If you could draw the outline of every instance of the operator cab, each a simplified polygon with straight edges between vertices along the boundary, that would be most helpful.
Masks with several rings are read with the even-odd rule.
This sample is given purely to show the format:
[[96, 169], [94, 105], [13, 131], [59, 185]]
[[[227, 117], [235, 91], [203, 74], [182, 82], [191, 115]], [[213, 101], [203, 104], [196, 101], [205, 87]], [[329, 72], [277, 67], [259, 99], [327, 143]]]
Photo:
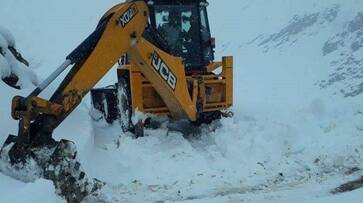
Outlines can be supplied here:
[[207, 13], [207, 9], [208, 3], [204, 0], [147, 0], [150, 10], [150, 20], [151, 26], [155, 29], [166, 44], [171, 55], [183, 57], [185, 64], [187, 73], [196, 72], [204, 72], [206, 66], [210, 64], [214, 59], [214, 54]]

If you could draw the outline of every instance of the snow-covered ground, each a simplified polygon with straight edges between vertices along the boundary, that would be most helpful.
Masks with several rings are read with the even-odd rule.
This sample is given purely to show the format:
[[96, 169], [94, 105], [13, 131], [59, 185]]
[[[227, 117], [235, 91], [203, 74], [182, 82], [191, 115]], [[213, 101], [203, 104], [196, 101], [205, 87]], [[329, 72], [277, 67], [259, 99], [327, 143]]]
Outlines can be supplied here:
[[[363, 2], [356, 0], [309, 0], [303, 1], [269, 0], [236, 0], [222, 1], [210, 0], [209, 14], [213, 34], [217, 39], [217, 58], [232, 54], [235, 58], [235, 81], [234, 118], [224, 119], [209, 126], [203, 126], [198, 135], [187, 139], [178, 132], [171, 131], [166, 128], [147, 132], [149, 136], [138, 139], [122, 134], [118, 125], [109, 126], [103, 123], [92, 123], [89, 115], [90, 109], [89, 98], [55, 131], [56, 139], [64, 138], [75, 141], [79, 151], [79, 157], [88, 176], [108, 182], [98, 200], [105, 200], [109, 202], [249, 202], [253, 203], [266, 202], [270, 203], [293, 202], [363, 202], [363, 189], [339, 195], [331, 195], [330, 191], [341, 184], [359, 177], [363, 174], [361, 170], [350, 173], [354, 168], [363, 170], [363, 120], [362, 91], [363, 31]], [[0, 0], [0, 26], [6, 27], [14, 36], [18, 48], [31, 63], [31, 68], [43, 79], [62, 62], [67, 54], [93, 30], [103, 12], [119, 1], [112, 0], [92, 2], [85, 0], [42, 1]], [[28, 184], [22, 183], [0, 174], [0, 202], [62, 202], [62, 198], [57, 197], [50, 182], [41, 180]], [[9, 88], [0, 81], [0, 91], [2, 95], [0, 102], [0, 143], [3, 143], [9, 133], [17, 134], [17, 123], [10, 118], [11, 97], [18, 94], [25, 95], [30, 92], [31, 88], [18, 91]], [[102, 86], [115, 82], [114, 70], [98, 85]], [[42, 96], [47, 97], [57, 85], [58, 79]]]

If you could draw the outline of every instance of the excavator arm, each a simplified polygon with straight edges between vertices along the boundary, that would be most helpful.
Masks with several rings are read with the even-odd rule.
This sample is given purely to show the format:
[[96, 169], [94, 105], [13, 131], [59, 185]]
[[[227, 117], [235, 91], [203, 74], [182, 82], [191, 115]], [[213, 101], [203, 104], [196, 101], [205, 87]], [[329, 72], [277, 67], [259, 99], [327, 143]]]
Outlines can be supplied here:
[[[13, 99], [12, 112], [13, 119], [19, 120], [19, 131], [18, 135], [19, 139], [36, 144], [43, 144], [49, 142], [55, 128], [81, 103], [82, 99], [95, 85], [116, 63], [119, 58], [123, 55], [140, 40], [148, 21], [148, 9], [146, 4], [142, 1], [131, 2], [120, 4], [112, 8], [101, 20], [95, 31], [68, 56], [62, 66], [58, 69], [26, 98], [18, 96]], [[60, 73], [66, 69], [68, 65], [74, 65], [48, 102], [38, 96]]]

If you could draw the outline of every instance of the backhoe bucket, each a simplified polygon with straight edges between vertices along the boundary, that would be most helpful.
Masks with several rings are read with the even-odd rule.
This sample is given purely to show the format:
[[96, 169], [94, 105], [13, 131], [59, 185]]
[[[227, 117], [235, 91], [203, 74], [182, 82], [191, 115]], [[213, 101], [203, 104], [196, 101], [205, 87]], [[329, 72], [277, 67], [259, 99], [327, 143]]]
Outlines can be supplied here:
[[73, 142], [66, 140], [62, 140], [58, 142], [54, 141], [45, 146], [34, 146], [18, 139], [18, 137], [13, 135], [9, 135], [0, 151], [0, 172], [13, 178], [25, 182], [33, 182], [39, 178], [43, 178], [52, 181], [58, 194], [63, 197], [69, 202], [80, 202], [88, 196], [93, 194], [104, 186], [104, 183], [96, 179], [89, 179], [83, 170], [82, 170], [80, 162], [76, 159], [77, 152], [75, 144]]
[[42, 174], [42, 170], [39, 162], [40, 158], [37, 158], [37, 151], [29, 147], [23, 143], [18, 143], [18, 137], [13, 135], [9, 135], [2, 147], [0, 151], [0, 172], [6, 175], [23, 182], [32, 182], [40, 178]]

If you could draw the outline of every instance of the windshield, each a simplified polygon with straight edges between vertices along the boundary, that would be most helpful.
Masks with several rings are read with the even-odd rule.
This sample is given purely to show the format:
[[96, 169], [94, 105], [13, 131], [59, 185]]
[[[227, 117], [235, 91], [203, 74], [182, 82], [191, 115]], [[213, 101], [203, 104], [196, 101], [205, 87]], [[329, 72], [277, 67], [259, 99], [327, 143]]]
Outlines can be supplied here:
[[186, 66], [202, 66], [201, 46], [201, 42], [198, 18], [199, 20], [199, 15], [197, 7], [191, 6], [155, 6], [155, 17], [156, 27], [159, 32], [168, 44], [172, 54], [183, 57], [185, 61]]

